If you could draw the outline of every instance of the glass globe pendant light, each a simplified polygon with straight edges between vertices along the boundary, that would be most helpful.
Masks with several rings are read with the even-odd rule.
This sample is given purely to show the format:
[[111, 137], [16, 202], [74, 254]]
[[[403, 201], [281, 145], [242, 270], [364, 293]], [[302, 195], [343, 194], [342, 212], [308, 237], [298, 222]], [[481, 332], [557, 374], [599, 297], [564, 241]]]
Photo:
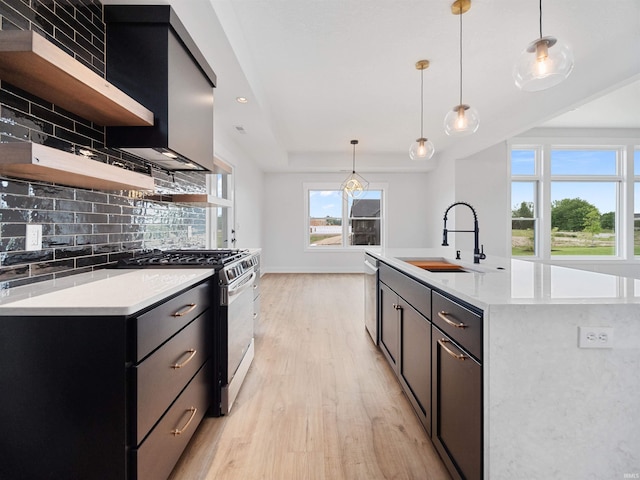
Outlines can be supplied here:
[[355, 166], [355, 150], [358, 140], [351, 140], [350, 142], [353, 146], [353, 159], [352, 174], [342, 183], [341, 189], [346, 197], [359, 198], [365, 193], [369, 186], [369, 182], [365, 180], [362, 176], [356, 173]]
[[566, 44], [562, 43], [556, 37], [542, 35], [542, 0], [539, 0], [539, 24], [540, 38], [531, 42], [519, 56], [513, 70], [513, 75], [516, 85], [524, 91], [538, 91], [550, 88], [564, 81], [570, 74], [573, 69], [574, 63], [573, 54]]
[[462, 25], [462, 15], [471, 8], [471, 0], [457, 0], [451, 5], [451, 10], [454, 15], [459, 15], [460, 21], [460, 96], [459, 94], [460, 101], [445, 117], [444, 123], [445, 133], [451, 136], [464, 136], [472, 134], [478, 130], [479, 124], [479, 116], [477, 110], [469, 105], [463, 104], [462, 98], [463, 80], [463, 61], [462, 52], [463, 38], [462, 34], [463, 30]]
[[429, 60], [420, 60], [415, 65], [416, 69], [420, 70], [421, 74], [421, 108], [420, 137], [410, 146], [409, 153], [410, 160], [414, 160], [418, 161], [431, 159], [435, 151], [433, 144], [431, 141], [424, 137], [423, 130], [423, 108], [424, 104], [423, 99], [423, 76], [424, 70], [429, 67]]

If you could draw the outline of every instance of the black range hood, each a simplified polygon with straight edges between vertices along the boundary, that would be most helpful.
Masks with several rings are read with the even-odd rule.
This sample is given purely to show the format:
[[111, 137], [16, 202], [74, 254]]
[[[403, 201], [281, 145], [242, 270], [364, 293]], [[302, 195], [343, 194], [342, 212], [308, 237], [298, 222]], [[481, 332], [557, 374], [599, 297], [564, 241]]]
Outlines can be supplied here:
[[154, 113], [154, 125], [147, 127], [106, 127], [106, 147], [121, 149], [158, 165], [167, 170], [213, 171], [213, 90], [216, 84], [216, 75], [172, 9], [169, 5], [105, 5], [104, 10], [106, 29], [106, 79]]

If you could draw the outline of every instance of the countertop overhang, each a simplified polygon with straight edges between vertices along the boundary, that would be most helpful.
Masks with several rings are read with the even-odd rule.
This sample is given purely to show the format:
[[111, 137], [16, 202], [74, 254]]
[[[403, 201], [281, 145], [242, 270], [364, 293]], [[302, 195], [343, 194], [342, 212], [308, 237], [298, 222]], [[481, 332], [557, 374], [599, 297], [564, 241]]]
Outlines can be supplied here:
[[152, 268], [148, 269], [104, 269], [9, 289], [0, 292], [0, 316], [34, 316], [38, 315], [61, 316], [114, 316], [131, 315], [148, 307], [167, 297], [198, 283], [213, 275], [216, 270], [205, 268]]
[[[590, 304], [609, 304], [640, 303], [640, 280], [530, 261], [489, 256], [479, 264], [475, 264], [471, 261], [455, 260], [452, 249], [444, 247], [440, 248], [400, 248], [366, 249], [367, 253], [417, 279], [485, 310], [491, 305]], [[452, 263], [461, 265], [467, 269], [467, 273], [430, 272], [406, 262], [407, 258], [415, 260], [425, 258], [443, 258]]]

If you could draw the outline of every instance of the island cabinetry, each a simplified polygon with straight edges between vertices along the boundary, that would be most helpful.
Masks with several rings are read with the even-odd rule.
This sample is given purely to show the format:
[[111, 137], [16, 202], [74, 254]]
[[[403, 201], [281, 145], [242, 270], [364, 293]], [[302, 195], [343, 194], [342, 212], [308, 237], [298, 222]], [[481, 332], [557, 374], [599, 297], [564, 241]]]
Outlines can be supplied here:
[[380, 300], [381, 330], [380, 345], [385, 356], [393, 368], [418, 417], [429, 434], [431, 430], [431, 368], [430, 364], [431, 324], [429, 320], [431, 308], [431, 291], [428, 287], [381, 263], [380, 270], [380, 287], [379, 296]]
[[398, 369], [400, 342], [399, 344], [400, 321], [400, 310], [399, 297], [392, 289], [382, 282], [380, 282], [379, 290], [380, 314], [380, 346], [384, 355], [396, 374]]
[[474, 480], [483, 478], [483, 455], [482, 370], [481, 359], [482, 331], [482, 316], [453, 300], [433, 291], [433, 302], [434, 320], [432, 328], [432, 390], [432, 441], [452, 476], [458, 479]]
[[483, 329], [482, 314], [465, 306], [458, 300], [451, 299], [437, 292], [433, 292], [433, 324], [464, 348], [475, 358], [480, 361], [482, 360], [482, 347]]
[[167, 478], [209, 405], [208, 371], [211, 354], [209, 304], [209, 282], [205, 282], [177, 292], [131, 315], [75, 315], [71, 312], [57, 315], [7, 315], [0, 318], [0, 389], [0, 421], [6, 434], [0, 437], [0, 449], [3, 459], [0, 463], [0, 477], [15, 480], [54, 478], [73, 480], [139, 480]]

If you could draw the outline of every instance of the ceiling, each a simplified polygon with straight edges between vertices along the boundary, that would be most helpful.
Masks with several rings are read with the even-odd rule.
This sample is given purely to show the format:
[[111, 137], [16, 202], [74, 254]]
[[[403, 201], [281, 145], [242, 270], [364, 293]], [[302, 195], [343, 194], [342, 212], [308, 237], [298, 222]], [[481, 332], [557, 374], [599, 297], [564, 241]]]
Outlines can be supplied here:
[[[543, 92], [521, 92], [515, 85], [510, 71], [519, 53], [538, 36], [538, 0], [473, 0], [471, 11], [463, 15], [463, 101], [479, 109], [480, 127], [476, 134], [462, 138], [447, 137], [442, 126], [445, 114], [459, 102], [459, 16], [451, 14], [451, 0], [164, 0], [174, 7], [218, 75], [215, 121], [216, 142], [231, 143], [266, 171], [303, 172], [334, 172], [351, 169], [351, 139], [358, 139], [357, 170], [364, 172], [426, 171], [432, 166], [408, 160], [408, 146], [420, 136], [420, 72], [414, 67], [417, 60], [430, 59], [431, 67], [424, 72], [424, 134], [434, 142], [437, 162], [462, 158], [539, 125], [558, 127], [640, 127], [640, 1], [556, 0], [543, 2], [543, 34], [556, 36], [573, 47], [576, 68], [564, 83]], [[106, 0], [102, 3], [159, 3], [152, 1]], [[249, 99], [246, 105], [234, 101], [239, 95]]]

